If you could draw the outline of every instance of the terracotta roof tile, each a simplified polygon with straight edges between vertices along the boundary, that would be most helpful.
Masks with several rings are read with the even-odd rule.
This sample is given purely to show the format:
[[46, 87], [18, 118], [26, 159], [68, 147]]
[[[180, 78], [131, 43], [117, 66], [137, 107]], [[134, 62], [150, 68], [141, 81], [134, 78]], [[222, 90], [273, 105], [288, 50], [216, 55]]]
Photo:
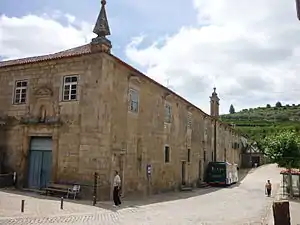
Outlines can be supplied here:
[[11, 66], [24, 64], [38, 62], [45, 61], [49, 60], [62, 58], [74, 56], [77, 56], [91, 53], [90, 43], [85, 45], [81, 46], [70, 49], [52, 54], [44, 55], [40, 56], [30, 57], [20, 59], [4, 61], [0, 61], [0, 68], [2, 67], [6, 67]]

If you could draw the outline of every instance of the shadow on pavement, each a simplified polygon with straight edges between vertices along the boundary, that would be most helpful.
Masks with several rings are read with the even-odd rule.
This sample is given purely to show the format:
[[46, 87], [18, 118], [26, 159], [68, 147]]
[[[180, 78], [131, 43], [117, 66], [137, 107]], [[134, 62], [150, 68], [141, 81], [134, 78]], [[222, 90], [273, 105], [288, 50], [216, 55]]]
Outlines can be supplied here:
[[[203, 188], [197, 188], [190, 191], [175, 192], [171, 192], [156, 194], [150, 196], [144, 197], [136, 197], [130, 196], [122, 198], [122, 205], [119, 207], [113, 207], [113, 201], [98, 201], [95, 207], [112, 211], [117, 211], [121, 209], [128, 208], [137, 208], [143, 206], [159, 203], [174, 201], [184, 199], [192, 198], [198, 196], [209, 194], [215, 192], [224, 188], [225, 187], [211, 187], [210, 186]], [[60, 202], [60, 197], [46, 196], [38, 192], [32, 192], [27, 190], [5, 189], [0, 189], [1, 192], [5, 192], [7, 193], [30, 197], [38, 199], [57, 201]], [[239, 186], [241, 181], [249, 174], [253, 172], [256, 169], [240, 169], [239, 174], [239, 183], [233, 185], [226, 188], [233, 188]], [[65, 202], [70, 202], [75, 204], [79, 204], [88, 206], [92, 206], [92, 200], [80, 200], [64, 199]]]

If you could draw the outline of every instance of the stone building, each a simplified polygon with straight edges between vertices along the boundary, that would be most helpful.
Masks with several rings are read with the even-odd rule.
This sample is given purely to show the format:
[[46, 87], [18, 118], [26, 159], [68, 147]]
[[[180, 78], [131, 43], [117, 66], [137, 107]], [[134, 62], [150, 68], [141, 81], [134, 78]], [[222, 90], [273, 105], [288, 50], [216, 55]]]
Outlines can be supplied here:
[[250, 168], [255, 167], [255, 165], [259, 166], [266, 163], [267, 161], [267, 160], [263, 152], [259, 148], [257, 144], [257, 142], [252, 142], [252, 143], [247, 145], [245, 149], [244, 147], [241, 152], [241, 163], [242, 167], [246, 168]]
[[135, 193], [147, 194], [176, 189], [183, 184], [195, 184], [201, 180], [208, 162], [214, 160], [226, 160], [230, 162], [240, 164], [240, 150], [238, 146], [241, 136], [234, 129], [218, 120], [219, 110], [219, 99], [215, 89], [211, 98], [211, 115], [208, 115], [191, 103], [148, 77], [110, 53], [112, 46], [110, 41], [106, 38], [110, 33], [105, 10], [105, 1], [102, 1], [102, 7], [93, 32], [98, 35], [88, 44], [54, 54], [0, 62], [0, 116], [6, 124], [1, 128], [5, 134], [5, 138], [0, 139], [0, 146], [6, 151], [5, 166], [6, 170], [18, 172], [18, 185], [32, 189], [45, 187], [49, 181], [56, 182], [82, 183], [82, 191], [88, 196], [92, 193], [93, 176], [96, 171], [99, 175], [98, 197], [105, 198], [110, 197], [113, 174], [115, 170], [120, 171], [124, 194]]

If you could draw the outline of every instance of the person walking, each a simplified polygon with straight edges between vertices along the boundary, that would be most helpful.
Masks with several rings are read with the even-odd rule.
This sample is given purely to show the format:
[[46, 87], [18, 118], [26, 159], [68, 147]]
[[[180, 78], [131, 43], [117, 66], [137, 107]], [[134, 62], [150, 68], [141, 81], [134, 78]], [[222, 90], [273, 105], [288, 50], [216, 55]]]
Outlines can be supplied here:
[[119, 206], [121, 203], [120, 196], [121, 180], [120, 175], [119, 177], [118, 171], [115, 171], [115, 175], [113, 183], [113, 196], [114, 206]]
[[270, 197], [271, 196], [272, 186], [272, 185], [269, 179], [268, 181], [267, 179], [267, 183], [265, 184], [265, 188], [267, 196]]

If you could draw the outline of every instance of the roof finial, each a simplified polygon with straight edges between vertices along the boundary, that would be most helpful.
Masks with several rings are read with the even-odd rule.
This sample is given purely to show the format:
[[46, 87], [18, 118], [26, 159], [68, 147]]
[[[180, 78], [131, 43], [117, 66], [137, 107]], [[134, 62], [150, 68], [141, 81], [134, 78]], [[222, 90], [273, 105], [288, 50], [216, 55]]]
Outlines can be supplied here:
[[215, 94], [216, 92], [216, 87], [213, 88], [214, 92]]
[[111, 42], [105, 37], [111, 34], [106, 13], [105, 4], [106, 6], [106, 0], [101, 0], [101, 4], [102, 4], [100, 12], [96, 22], [95, 26], [93, 30], [93, 33], [97, 34], [97, 37], [92, 39], [92, 43], [97, 44], [105, 44], [110, 50], [111, 46]]

